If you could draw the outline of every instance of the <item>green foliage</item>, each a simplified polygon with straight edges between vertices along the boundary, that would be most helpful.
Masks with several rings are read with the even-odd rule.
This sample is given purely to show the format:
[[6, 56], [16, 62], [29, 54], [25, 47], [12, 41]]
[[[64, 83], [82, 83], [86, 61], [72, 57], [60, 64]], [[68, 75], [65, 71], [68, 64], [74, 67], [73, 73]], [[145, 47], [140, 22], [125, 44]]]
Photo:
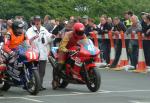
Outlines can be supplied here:
[[72, 15], [77, 16], [90, 15], [88, 16], [95, 18], [100, 16], [98, 15], [106, 14], [109, 16], [113, 17], [116, 16], [123, 16], [123, 12], [129, 10], [135, 11], [133, 12], [136, 14], [140, 14], [141, 11], [150, 12], [150, 1], [148, 0], [0, 0], [0, 18], [6, 18], [6, 19], [14, 17], [17, 15], [21, 15], [26, 16], [24, 17], [28, 19], [32, 16], [36, 15], [40, 15], [43, 17], [47, 14], [54, 18], [62, 18], [67, 17], [67, 18]]

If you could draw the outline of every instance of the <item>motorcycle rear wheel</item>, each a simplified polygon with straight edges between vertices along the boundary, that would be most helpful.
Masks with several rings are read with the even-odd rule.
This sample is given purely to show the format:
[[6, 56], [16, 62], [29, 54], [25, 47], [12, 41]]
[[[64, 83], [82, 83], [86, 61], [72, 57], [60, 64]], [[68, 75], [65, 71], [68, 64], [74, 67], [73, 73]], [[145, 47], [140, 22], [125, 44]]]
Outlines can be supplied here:
[[99, 90], [101, 83], [101, 78], [100, 74], [96, 68], [90, 68], [88, 72], [89, 77], [86, 82], [86, 84], [88, 88], [91, 92], [95, 92]]

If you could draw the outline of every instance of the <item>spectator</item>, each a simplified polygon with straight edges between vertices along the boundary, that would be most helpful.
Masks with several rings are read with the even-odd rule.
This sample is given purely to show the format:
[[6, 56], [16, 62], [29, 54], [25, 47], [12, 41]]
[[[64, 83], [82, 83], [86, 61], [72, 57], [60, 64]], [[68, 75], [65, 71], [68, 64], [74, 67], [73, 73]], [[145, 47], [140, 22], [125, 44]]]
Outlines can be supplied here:
[[92, 31], [96, 30], [96, 25], [94, 23], [94, 19], [90, 18], [88, 18], [88, 23], [89, 24], [85, 25], [85, 33], [88, 37]]
[[[123, 22], [126, 27], [127, 28], [131, 27], [132, 23], [130, 19], [131, 17], [132, 15], [133, 17], [133, 12], [131, 11], [126, 11], [124, 14], [124, 21]], [[129, 48], [129, 41], [131, 40], [127, 39], [125, 40], [127, 52], [128, 58], [131, 58], [131, 56], [129, 52], [130, 51]]]
[[4, 42], [3, 35], [2, 36], [3, 28], [3, 19], [0, 19], [0, 43]]
[[73, 25], [77, 22], [74, 18], [74, 20], [67, 21], [65, 22], [65, 26], [59, 33], [61, 40], [62, 40], [66, 33], [67, 32], [73, 31]]
[[[110, 60], [110, 55], [109, 57], [110, 53], [110, 41], [107, 39], [102, 40], [102, 42], [99, 38], [98, 42], [99, 40], [99, 48], [104, 52], [104, 56], [103, 56], [105, 61], [106, 61], [107, 64], [109, 64]], [[100, 24], [98, 26], [97, 30], [99, 35], [104, 35], [104, 34], [109, 32], [112, 28], [107, 22], [107, 18], [103, 16], [101, 17], [100, 18]]]
[[0, 43], [1, 47], [4, 41], [4, 34], [6, 34], [7, 30], [7, 24], [6, 20], [0, 19]]
[[57, 26], [55, 19], [51, 19], [50, 22], [50, 23], [52, 27], [51, 31], [49, 32], [52, 33], [53, 31]]
[[82, 22], [82, 19], [79, 15], [75, 20], [78, 22]]
[[13, 20], [11, 19], [9, 20], [7, 20], [7, 30], [9, 30], [12, 26]]
[[[138, 41], [136, 40], [130, 40], [130, 46], [131, 50], [130, 48], [131, 52], [130, 51], [131, 55], [131, 59], [130, 57], [131, 61], [131, 65], [135, 67], [133, 68], [136, 69], [136, 65], [138, 60]], [[132, 23], [131, 27], [130, 27], [127, 29], [126, 34], [130, 35], [132, 33], [135, 35], [137, 35], [138, 32], [142, 31], [142, 29], [141, 24], [140, 24], [137, 16], [133, 15], [130, 19]]]
[[[121, 31], [122, 32], [125, 32], [126, 31], [126, 27], [125, 26], [120, 20], [118, 17], [115, 17], [113, 20], [113, 24], [114, 26], [113, 31], [114, 35], [119, 35]], [[115, 39], [116, 48], [115, 46], [116, 50], [115, 48], [116, 51], [115, 58], [111, 66], [109, 67], [114, 68], [115, 68], [119, 60], [121, 53], [122, 48], [122, 44], [121, 39], [117, 39], [116, 41]]]
[[[57, 18], [56, 22], [56, 26], [54, 30], [53, 29], [52, 34], [56, 35], [57, 36], [61, 35], [58, 33], [64, 28], [65, 24], [63, 20], [58, 20]], [[53, 43], [54, 43], [54, 47], [55, 46], [61, 41], [61, 38], [56, 38]]]
[[82, 18], [82, 23], [83, 23], [85, 27], [85, 31], [84, 31], [86, 35], [89, 35], [89, 32], [91, 32], [91, 28], [89, 24], [89, 17], [86, 15], [85, 14]]
[[73, 29], [73, 25], [77, 22], [74, 18], [74, 20], [67, 21], [69, 22], [66, 24], [64, 29], [66, 29], [64, 31], [66, 32], [74, 30]]
[[146, 18], [146, 14], [144, 14], [142, 13], [141, 17], [141, 21], [140, 22], [142, 27], [142, 31], [146, 31], [144, 30], [147, 26], [146, 21], [145, 22]]
[[131, 18], [134, 14], [132, 11], [128, 11], [129, 18]]
[[108, 17], [107, 21], [110, 26], [113, 27], [113, 22], [111, 17]]
[[30, 19], [28, 26], [29, 24], [29, 28], [33, 26], [34, 24], [34, 18], [33, 15]]
[[[147, 67], [148, 65], [150, 69], [150, 40], [144, 40], [143, 43], [143, 47], [146, 61]], [[146, 24], [146, 26], [142, 29], [144, 30], [142, 30], [145, 36], [146, 37], [150, 37], [150, 14], [148, 15], [149, 14], [145, 15], [145, 17], [144, 21]]]
[[0, 19], [0, 35], [4, 34], [5, 33], [7, 28], [6, 25], [6, 21], [2, 19]]
[[2, 34], [2, 29], [3, 21], [4, 20], [0, 19], [0, 37]]
[[52, 32], [52, 34], [57, 35], [59, 32], [60, 31], [64, 28], [64, 24], [65, 25], [63, 20], [56, 19], [56, 27]]
[[94, 24], [94, 19], [90, 18], [89, 17], [88, 23], [89, 21], [90, 31], [91, 32], [98, 29], [95, 28], [97, 28], [95, 22]]
[[43, 25], [50, 33], [54, 27], [53, 26], [51, 23], [50, 19], [51, 21], [51, 19], [49, 15], [46, 15], [44, 18], [44, 24]]
[[70, 20], [74, 20], [76, 18], [74, 16], [70, 16]]
[[[132, 15], [132, 12], [129, 11], [129, 12], [127, 11], [124, 13], [124, 21], [123, 21], [124, 25], [128, 28], [131, 26], [132, 23], [131, 23], [131, 21], [130, 21], [130, 15]], [[129, 15], [129, 14], [131, 14]]]

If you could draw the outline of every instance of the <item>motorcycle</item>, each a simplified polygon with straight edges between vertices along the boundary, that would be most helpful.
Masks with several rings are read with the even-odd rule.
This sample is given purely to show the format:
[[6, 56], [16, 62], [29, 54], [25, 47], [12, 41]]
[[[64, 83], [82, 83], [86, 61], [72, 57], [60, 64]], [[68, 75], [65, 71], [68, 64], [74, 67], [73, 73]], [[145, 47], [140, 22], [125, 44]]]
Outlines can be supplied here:
[[29, 46], [26, 41], [19, 45], [17, 49], [15, 49], [16, 55], [12, 57], [7, 54], [7, 53], [2, 50], [1, 51], [1, 57], [2, 57], [4, 61], [3, 61], [6, 65], [5, 67], [0, 69], [0, 76], [1, 90], [3, 91], [7, 91], [12, 87], [10, 86], [21, 87], [29, 92], [30, 94], [35, 95], [39, 92], [40, 84], [40, 79], [39, 74], [37, 69], [38, 61], [39, 54], [37, 49], [33, 46]]
[[[67, 59], [63, 67], [63, 70], [60, 71], [58, 75], [59, 79], [59, 88], [66, 88], [69, 83], [80, 84], [86, 84], [88, 88], [91, 92], [95, 92], [100, 88], [101, 82], [101, 78], [100, 74], [96, 68], [95, 60], [96, 60], [98, 54], [100, 54], [100, 50], [96, 47], [94, 46], [93, 42], [89, 39], [83, 39], [79, 41], [78, 40], [77, 46], [74, 46], [68, 50], [72, 50], [76, 51], [72, 54], [68, 54]], [[55, 73], [57, 69], [58, 57], [58, 47], [52, 47], [51, 50], [51, 54], [49, 58], [49, 60], [53, 68], [53, 77], [55, 77], [56, 73]], [[52, 81], [52, 85], [54, 88], [54, 85]], [[55, 87], [54, 89], [56, 89]]]

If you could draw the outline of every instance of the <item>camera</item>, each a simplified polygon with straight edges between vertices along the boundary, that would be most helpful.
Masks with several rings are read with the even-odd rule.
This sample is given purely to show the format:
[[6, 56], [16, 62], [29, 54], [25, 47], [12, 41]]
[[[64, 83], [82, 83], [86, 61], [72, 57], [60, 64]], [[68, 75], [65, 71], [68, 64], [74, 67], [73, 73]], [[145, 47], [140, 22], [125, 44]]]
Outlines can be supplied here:
[[45, 42], [45, 41], [44, 37], [41, 38], [42, 44], [46, 43]]

